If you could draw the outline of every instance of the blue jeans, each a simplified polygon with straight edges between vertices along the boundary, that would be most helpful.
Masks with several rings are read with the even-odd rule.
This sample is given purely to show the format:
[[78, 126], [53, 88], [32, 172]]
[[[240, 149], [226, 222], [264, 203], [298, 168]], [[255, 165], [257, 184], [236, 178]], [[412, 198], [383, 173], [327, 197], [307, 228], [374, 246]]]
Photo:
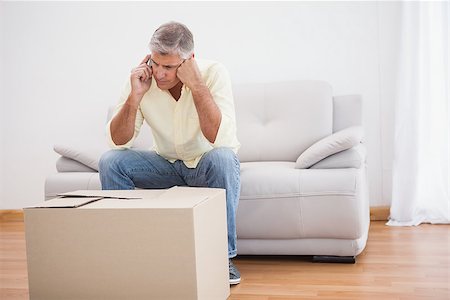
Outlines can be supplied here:
[[121, 190], [138, 188], [149, 189], [161, 189], [179, 186], [222, 188], [226, 190], [227, 223], [228, 233], [228, 254], [229, 258], [237, 256], [236, 243], [237, 238], [236, 231], [236, 213], [240, 192], [240, 163], [235, 153], [227, 148], [216, 148], [204, 154], [196, 168], [187, 168], [181, 160], [171, 163], [153, 151], [125, 150], [112, 150], [103, 154], [99, 163], [99, 170], [102, 189], [107, 190]]

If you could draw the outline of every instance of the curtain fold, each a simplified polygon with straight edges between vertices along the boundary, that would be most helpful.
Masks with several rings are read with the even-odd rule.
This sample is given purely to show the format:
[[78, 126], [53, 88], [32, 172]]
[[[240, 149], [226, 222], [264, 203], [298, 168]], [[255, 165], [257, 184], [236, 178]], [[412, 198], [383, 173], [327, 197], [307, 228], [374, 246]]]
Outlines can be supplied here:
[[448, 2], [404, 2], [402, 6], [402, 20], [398, 86], [395, 109], [395, 130], [392, 193], [392, 203], [388, 225], [397, 226], [408, 226], [429, 223], [437, 224], [450, 223], [450, 121], [449, 94], [450, 78], [449, 47], [450, 7]]

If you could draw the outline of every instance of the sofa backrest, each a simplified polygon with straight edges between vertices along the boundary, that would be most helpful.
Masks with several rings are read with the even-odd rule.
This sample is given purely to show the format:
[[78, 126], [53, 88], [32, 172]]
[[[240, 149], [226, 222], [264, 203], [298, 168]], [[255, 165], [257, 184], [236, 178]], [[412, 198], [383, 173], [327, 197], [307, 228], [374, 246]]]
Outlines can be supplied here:
[[[335, 132], [351, 126], [362, 125], [362, 112], [361, 95], [332, 96], [331, 86], [327, 82], [307, 80], [309, 81], [298, 81], [271, 83], [258, 83], [238, 84], [233, 86], [233, 90], [236, 112], [238, 140], [242, 143], [238, 155], [241, 162], [254, 161], [295, 161], [301, 153], [318, 140]], [[142, 149], [149, 149], [152, 145], [152, 138], [150, 128], [144, 123], [140, 133], [132, 147]], [[115, 107], [111, 106], [108, 113], [108, 121], [112, 115]]]
[[233, 90], [236, 112], [238, 138], [241, 144], [238, 156], [242, 162], [251, 161], [295, 161], [302, 152], [317, 141], [333, 133], [333, 105], [332, 88], [327, 82], [307, 80], [299, 81], [267, 83], [242, 84], [233, 86]]

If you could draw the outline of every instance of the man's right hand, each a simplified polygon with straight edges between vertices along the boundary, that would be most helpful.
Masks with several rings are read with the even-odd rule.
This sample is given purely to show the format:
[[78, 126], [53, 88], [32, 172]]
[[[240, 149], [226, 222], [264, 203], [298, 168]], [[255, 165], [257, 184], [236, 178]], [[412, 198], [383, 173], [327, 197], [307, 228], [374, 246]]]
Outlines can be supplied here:
[[130, 96], [137, 102], [136, 105], [138, 105], [142, 99], [143, 95], [148, 91], [151, 85], [152, 79], [152, 68], [147, 65], [147, 62], [151, 59], [151, 55], [149, 53], [136, 68], [132, 69], [130, 78], [131, 80], [131, 92]]

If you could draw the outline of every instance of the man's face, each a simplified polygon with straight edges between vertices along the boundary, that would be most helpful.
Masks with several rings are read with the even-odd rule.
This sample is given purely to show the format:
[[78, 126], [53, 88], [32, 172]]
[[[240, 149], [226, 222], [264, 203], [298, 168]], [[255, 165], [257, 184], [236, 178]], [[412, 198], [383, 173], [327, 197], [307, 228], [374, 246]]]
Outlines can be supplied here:
[[154, 52], [152, 52], [151, 56], [152, 64], [153, 76], [159, 88], [163, 90], [168, 90], [172, 88], [177, 85], [180, 81], [177, 76], [177, 70], [184, 60], [178, 55], [174, 54], [170, 54], [164, 55]]

